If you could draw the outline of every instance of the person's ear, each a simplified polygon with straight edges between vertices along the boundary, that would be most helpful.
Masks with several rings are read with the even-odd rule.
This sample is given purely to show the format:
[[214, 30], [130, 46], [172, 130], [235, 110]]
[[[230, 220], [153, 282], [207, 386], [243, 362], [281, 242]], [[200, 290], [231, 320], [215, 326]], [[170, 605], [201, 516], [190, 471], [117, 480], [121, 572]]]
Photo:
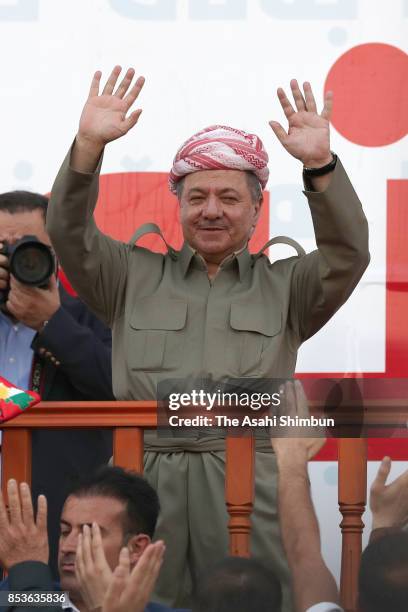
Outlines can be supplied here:
[[254, 205], [254, 212], [251, 230], [250, 229], [250, 234], [249, 238], [251, 238], [253, 235], [260, 217], [262, 205], [263, 203], [263, 196], [261, 196], [261, 197]]
[[256, 223], [257, 223], [261, 212], [263, 201], [263, 194], [262, 194], [259, 200], [256, 202], [255, 207], [255, 215]]
[[130, 559], [131, 566], [134, 566], [137, 562], [147, 546], [151, 543], [151, 539], [148, 535], [144, 534], [137, 534], [130, 538], [127, 544], [127, 548], [129, 549]]

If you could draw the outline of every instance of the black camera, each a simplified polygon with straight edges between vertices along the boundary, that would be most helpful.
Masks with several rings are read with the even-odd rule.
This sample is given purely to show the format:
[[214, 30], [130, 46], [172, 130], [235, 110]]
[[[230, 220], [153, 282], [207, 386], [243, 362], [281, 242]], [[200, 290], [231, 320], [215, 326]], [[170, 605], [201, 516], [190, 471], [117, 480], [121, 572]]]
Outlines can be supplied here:
[[[21, 283], [28, 286], [44, 288], [48, 285], [50, 278], [55, 271], [55, 262], [53, 253], [50, 247], [38, 240], [37, 236], [27, 235], [12, 244], [3, 241], [3, 246], [0, 250], [0, 254], [7, 255], [9, 262], [9, 272]], [[0, 290], [0, 304], [6, 303], [9, 290], [8, 288], [4, 290]]]

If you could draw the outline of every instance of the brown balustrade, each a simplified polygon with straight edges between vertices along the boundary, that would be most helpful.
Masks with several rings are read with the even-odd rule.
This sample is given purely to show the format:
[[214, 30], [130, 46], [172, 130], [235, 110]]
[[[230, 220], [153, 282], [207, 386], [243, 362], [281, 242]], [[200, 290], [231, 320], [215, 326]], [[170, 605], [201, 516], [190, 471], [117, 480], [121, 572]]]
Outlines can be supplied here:
[[99, 428], [104, 427], [113, 429], [113, 463], [143, 473], [143, 429], [148, 428], [155, 428], [157, 424], [157, 402], [127, 402], [117, 401], [115, 402], [42, 402], [16, 418], [2, 425], [3, 432], [2, 449], [2, 486], [4, 491], [8, 478], [13, 478], [31, 483], [31, 428]]
[[[113, 464], [143, 473], [143, 429], [157, 427], [157, 402], [117, 402], [42, 402], [13, 420], [3, 424], [2, 459], [2, 485], [4, 493], [8, 478], [31, 483], [31, 428], [77, 428], [108, 427], [113, 429]], [[227, 444], [226, 491], [226, 503], [230, 518], [230, 551], [232, 555], [249, 556], [250, 518], [253, 508], [254, 456], [252, 436], [242, 438], [231, 438]]]

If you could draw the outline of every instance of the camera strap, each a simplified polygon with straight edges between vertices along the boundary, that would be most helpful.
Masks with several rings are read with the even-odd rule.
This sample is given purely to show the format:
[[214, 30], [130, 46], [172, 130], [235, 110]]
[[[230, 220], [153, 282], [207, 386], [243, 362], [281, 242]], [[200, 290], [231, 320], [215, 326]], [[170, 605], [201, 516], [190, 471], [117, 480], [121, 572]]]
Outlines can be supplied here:
[[34, 355], [32, 366], [30, 379], [31, 385], [30, 383], [31, 390], [35, 391], [41, 395], [44, 387], [44, 363]]

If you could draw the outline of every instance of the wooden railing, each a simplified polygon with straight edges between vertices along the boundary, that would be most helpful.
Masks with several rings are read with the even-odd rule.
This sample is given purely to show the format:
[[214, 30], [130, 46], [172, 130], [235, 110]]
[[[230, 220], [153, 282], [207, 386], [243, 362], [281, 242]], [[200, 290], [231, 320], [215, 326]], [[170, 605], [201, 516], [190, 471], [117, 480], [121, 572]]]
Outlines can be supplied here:
[[[113, 429], [113, 463], [128, 469], [143, 473], [143, 430], [157, 427], [157, 402], [117, 402], [42, 402], [17, 418], [2, 425], [3, 430], [2, 451], [2, 471], [1, 482], [4, 493], [7, 481], [11, 478], [31, 484], [31, 429], [36, 428], [99, 428], [104, 427]], [[250, 556], [249, 544], [254, 496], [254, 449], [252, 435], [241, 438], [235, 437], [228, 438], [226, 450], [226, 503], [229, 514], [230, 552], [236, 556]]]
[[[2, 425], [3, 432], [2, 449], [2, 483], [3, 491], [9, 478], [31, 483], [31, 429], [36, 428], [112, 428], [114, 442], [113, 463], [143, 473], [143, 429], [157, 427], [157, 413], [156, 402], [118, 402], [43, 402], [13, 420]], [[340, 525], [342, 534], [341, 599], [346, 612], [356, 612], [358, 573], [362, 547], [362, 534], [364, 526], [362, 518], [366, 505], [367, 444], [365, 439], [340, 438], [338, 442], [339, 484], [339, 506], [343, 519]], [[254, 499], [254, 444], [252, 435], [241, 437], [228, 437], [226, 447], [226, 504], [229, 515], [230, 553], [236, 556], [250, 556], [250, 543], [251, 517]], [[364, 419], [366, 425], [379, 427], [384, 424], [384, 402], [372, 402], [366, 405]], [[386, 412], [387, 425], [406, 426], [407, 408], [400, 403], [389, 406]], [[356, 412], [351, 404], [349, 413], [342, 412], [339, 425], [353, 425]], [[311, 402], [312, 415], [319, 407], [318, 402]]]

